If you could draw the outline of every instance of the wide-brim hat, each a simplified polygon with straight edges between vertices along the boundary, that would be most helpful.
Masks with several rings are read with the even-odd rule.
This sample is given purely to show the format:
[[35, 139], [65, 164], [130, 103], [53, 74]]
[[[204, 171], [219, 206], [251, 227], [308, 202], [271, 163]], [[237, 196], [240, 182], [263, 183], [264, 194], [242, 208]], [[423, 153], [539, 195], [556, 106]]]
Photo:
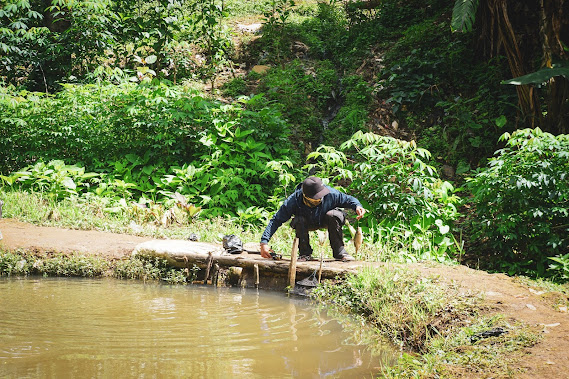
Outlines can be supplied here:
[[305, 196], [309, 198], [317, 200], [320, 199], [330, 192], [328, 188], [324, 185], [321, 179], [317, 177], [311, 176], [304, 180], [302, 184], [302, 191]]

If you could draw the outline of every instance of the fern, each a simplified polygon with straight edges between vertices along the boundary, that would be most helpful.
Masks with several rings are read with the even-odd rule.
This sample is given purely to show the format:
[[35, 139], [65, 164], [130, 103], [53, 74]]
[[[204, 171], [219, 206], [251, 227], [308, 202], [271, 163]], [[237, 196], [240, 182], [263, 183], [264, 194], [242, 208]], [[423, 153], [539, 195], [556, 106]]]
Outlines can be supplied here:
[[475, 20], [475, 16], [478, 8], [479, 0], [456, 0], [453, 10], [451, 25], [451, 29], [454, 31], [465, 32], [471, 31]]

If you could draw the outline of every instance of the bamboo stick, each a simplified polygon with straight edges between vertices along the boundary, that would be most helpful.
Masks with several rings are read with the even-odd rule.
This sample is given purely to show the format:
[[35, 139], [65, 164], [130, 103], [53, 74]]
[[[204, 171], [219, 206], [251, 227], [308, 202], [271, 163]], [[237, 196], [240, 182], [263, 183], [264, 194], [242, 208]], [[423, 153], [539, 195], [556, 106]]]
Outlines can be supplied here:
[[299, 243], [299, 239], [295, 237], [293, 244], [291, 252], [291, 260], [290, 262], [288, 275], [289, 279], [289, 285], [291, 289], [295, 287], [296, 274], [297, 252]]

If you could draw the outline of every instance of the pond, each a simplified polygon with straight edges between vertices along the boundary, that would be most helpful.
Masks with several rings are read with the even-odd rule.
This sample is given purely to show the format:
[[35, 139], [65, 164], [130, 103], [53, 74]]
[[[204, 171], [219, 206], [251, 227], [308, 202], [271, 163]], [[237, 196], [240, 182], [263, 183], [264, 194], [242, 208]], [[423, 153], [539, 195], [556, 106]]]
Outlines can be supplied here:
[[372, 349], [364, 343], [366, 331], [348, 320], [339, 321], [303, 299], [288, 297], [284, 294], [250, 289], [216, 288], [209, 286], [172, 286], [155, 283], [101, 279], [38, 278], [23, 279], [2, 278], [0, 282], [0, 377], [18, 378], [67, 377], [98, 377], [271, 378], [303, 377], [359, 378], [376, 376], [382, 366], [393, 363], [395, 355], [389, 345], [384, 349]]

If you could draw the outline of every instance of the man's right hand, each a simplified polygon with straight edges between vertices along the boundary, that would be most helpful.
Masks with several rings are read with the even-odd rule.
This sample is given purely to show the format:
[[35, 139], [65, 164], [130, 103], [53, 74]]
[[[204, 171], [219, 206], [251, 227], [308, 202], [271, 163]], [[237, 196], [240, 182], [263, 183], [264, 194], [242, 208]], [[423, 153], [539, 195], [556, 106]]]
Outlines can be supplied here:
[[270, 254], [270, 249], [268, 244], [266, 243], [261, 243], [260, 246], [260, 253], [263, 258], [272, 258]]

